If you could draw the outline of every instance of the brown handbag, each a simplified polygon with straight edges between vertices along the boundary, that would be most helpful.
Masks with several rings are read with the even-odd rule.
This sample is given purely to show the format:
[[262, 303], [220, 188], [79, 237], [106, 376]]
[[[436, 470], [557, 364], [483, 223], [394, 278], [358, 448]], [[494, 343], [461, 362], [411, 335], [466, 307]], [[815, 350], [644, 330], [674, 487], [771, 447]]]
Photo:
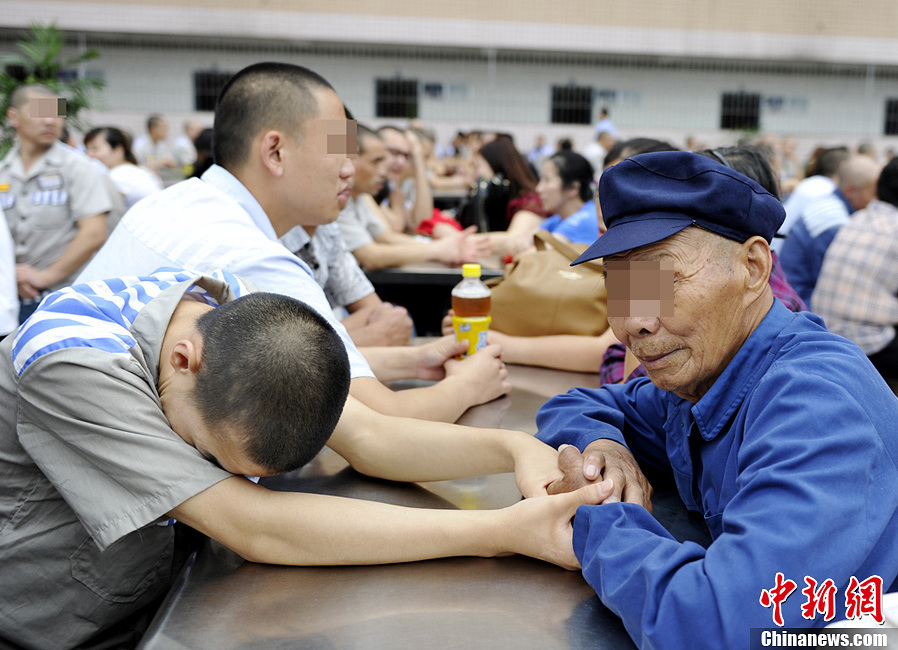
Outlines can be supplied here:
[[597, 336], [607, 329], [607, 297], [601, 260], [596, 260], [571, 267], [570, 263], [588, 247], [584, 244], [573, 244], [560, 240], [547, 231], [541, 230], [534, 235], [536, 250], [523, 255], [507, 266], [504, 277], [487, 282], [491, 285], [491, 329], [515, 336], [536, 336], [566, 334]]

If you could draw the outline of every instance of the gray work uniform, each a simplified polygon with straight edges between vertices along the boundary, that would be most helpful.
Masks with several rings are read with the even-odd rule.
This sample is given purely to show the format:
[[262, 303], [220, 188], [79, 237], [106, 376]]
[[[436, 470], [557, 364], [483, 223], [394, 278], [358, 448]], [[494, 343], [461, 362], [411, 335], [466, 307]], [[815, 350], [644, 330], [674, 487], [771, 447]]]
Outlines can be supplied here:
[[157, 387], [162, 340], [177, 304], [194, 282], [206, 291], [198, 296], [214, 304], [227, 302], [251, 289], [231, 274], [214, 274], [221, 279], [188, 272], [155, 273], [152, 280], [135, 277], [77, 285], [50, 295], [30, 319], [0, 345], [0, 638], [41, 650], [77, 646], [156, 601], [168, 591], [178, 567], [173, 565], [174, 529], [167, 515], [174, 507], [231, 475], [209, 461], [171, 429], [162, 409]]
[[[82, 219], [109, 212], [113, 206], [104, 178], [87, 157], [64, 144], [57, 142], [25, 173], [18, 146], [14, 147], [0, 163], [0, 208], [4, 212], [15, 246], [16, 263], [23, 263], [44, 270], [59, 258], [78, 232], [77, 222]], [[70, 284], [78, 271], [48, 289], [52, 290]]]

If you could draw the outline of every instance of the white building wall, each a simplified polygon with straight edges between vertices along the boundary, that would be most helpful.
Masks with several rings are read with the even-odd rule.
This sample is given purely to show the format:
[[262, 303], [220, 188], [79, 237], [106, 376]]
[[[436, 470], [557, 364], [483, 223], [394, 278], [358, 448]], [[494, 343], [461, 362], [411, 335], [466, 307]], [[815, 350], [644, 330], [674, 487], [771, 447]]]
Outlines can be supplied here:
[[[862, 68], [850, 75], [774, 74], [757, 71], [747, 65], [742, 69], [716, 69], [710, 62], [706, 69], [656, 68], [641, 66], [603, 66], [501, 59], [492, 66], [487, 60], [447, 59], [364, 54], [350, 56], [157, 47], [102, 46], [102, 58], [89, 64], [89, 71], [107, 79], [101, 105], [105, 111], [143, 115], [152, 112], [186, 114], [194, 112], [193, 72], [200, 70], [236, 71], [253, 62], [276, 59], [304, 65], [325, 75], [358, 119], [371, 121], [375, 113], [375, 78], [403, 77], [419, 80], [419, 115], [425, 122], [449, 126], [446, 131], [502, 125], [513, 130], [546, 129], [550, 118], [552, 86], [572, 83], [614, 93], [614, 100], [595, 102], [609, 107], [616, 125], [624, 137], [662, 132], [684, 137], [688, 134], [715, 134], [719, 127], [721, 96], [724, 92], [748, 91], [762, 95], [761, 119], [762, 131], [813, 138], [881, 139], [886, 98], [898, 96], [898, 79], [870, 79]], [[552, 124], [548, 132], [570, 134], [576, 141], [590, 138], [590, 127]], [[427, 83], [441, 83], [443, 91], [440, 99], [428, 97], [422, 90]]]

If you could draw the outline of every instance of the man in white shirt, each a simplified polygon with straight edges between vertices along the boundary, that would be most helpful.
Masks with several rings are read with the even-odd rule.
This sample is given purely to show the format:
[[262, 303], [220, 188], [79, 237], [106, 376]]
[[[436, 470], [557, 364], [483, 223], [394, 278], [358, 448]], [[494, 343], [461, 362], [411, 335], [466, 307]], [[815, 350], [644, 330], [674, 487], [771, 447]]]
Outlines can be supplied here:
[[[265, 290], [286, 294], [309, 304], [330, 321], [344, 340], [351, 364], [352, 396], [382, 413], [454, 422], [470, 406], [487, 402], [511, 390], [497, 346], [459, 362], [452, 360], [463, 349], [449, 338], [428, 346], [366, 348], [363, 357], [333, 313], [325, 296], [308, 266], [277, 241], [297, 225], [317, 225], [332, 222], [349, 198], [354, 168], [349, 156], [355, 156], [355, 137], [341, 101], [326, 80], [313, 72], [288, 64], [262, 63], [239, 72], [223, 90], [215, 116], [215, 158], [217, 162], [199, 179], [189, 179], [141, 201], [125, 216], [101, 251], [78, 279], [84, 281], [150, 273], [163, 266], [205, 271], [221, 268], [239, 274]], [[411, 377], [441, 381], [430, 386], [394, 393], [380, 382]]]

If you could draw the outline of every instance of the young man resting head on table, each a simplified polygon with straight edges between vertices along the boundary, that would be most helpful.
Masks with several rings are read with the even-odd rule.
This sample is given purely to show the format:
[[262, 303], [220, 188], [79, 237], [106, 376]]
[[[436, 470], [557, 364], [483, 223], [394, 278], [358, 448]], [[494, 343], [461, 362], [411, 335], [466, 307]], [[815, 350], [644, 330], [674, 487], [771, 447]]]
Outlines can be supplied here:
[[412, 509], [353, 499], [267, 490], [245, 477], [274, 475], [302, 466], [327, 443], [361, 472], [393, 480], [434, 480], [514, 470], [524, 496], [546, 495], [547, 484], [560, 477], [556, 452], [526, 433], [429, 423], [424, 437], [420, 421], [381, 415], [348, 396], [350, 373], [344, 343], [323, 317], [300, 301], [281, 295], [256, 292], [230, 273], [202, 274], [174, 270], [78, 285], [50, 294], [30, 319], [0, 344], [0, 639], [42, 650], [109, 643], [133, 645], [179, 569], [174, 532], [184, 524], [220, 542], [250, 561], [300, 565], [389, 563], [457, 555], [523, 553], [574, 569], [570, 519], [578, 505], [602, 501], [612, 492], [610, 482], [566, 495], [529, 499], [499, 511], [466, 511]]

